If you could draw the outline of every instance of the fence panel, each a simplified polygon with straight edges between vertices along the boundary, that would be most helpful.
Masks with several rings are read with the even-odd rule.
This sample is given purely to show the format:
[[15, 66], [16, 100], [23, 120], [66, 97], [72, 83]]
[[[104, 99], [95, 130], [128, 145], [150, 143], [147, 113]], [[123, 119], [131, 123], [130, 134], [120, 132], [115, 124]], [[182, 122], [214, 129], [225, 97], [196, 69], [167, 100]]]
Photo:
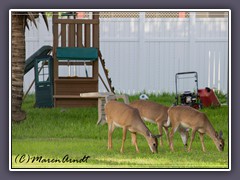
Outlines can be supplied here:
[[[188, 18], [156, 18], [145, 17], [145, 13], [140, 13], [140, 17], [130, 18], [100, 18], [100, 48], [114, 86], [117, 92], [130, 93], [143, 92], [144, 90], [150, 93], [175, 92], [175, 83], [174, 79], [177, 72], [188, 71], [197, 71], [199, 75], [199, 88], [209, 87], [218, 89], [226, 93], [228, 88], [228, 18], [195, 18], [195, 13], [191, 13]], [[52, 41], [51, 18], [49, 22], [50, 31], [47, 30], [42, 19], [38, 19], [38, 30], [32, 25], [30, 31], [26, 30], [26, 56], [28, 57], [43, 45], [52, 45]], [[31, 70], [24, 78], [24, 90], [25, 92], [33, 78], [33, 73]], [[179, 88], [183, 90], [192, 90], [194, 84], [190, 81], [186, 81], [181, 84]], [[105, 91], [104, 87], [100, 82], [99, 87], [99, 91]], [[99, 72], [102, 73], [101, 67]]]

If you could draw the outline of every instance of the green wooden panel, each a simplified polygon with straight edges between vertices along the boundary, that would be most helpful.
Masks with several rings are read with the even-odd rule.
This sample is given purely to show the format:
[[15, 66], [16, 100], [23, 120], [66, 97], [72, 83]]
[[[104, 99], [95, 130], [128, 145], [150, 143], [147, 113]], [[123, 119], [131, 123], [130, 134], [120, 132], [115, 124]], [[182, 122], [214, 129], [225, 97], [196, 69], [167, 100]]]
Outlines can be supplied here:
[[94, 61], [98, 59], [98, 52], [97, 48], [87, 48], [69, 47], [58, 47], [57, 50], [57, 59], [60, 60], [89, 60]]

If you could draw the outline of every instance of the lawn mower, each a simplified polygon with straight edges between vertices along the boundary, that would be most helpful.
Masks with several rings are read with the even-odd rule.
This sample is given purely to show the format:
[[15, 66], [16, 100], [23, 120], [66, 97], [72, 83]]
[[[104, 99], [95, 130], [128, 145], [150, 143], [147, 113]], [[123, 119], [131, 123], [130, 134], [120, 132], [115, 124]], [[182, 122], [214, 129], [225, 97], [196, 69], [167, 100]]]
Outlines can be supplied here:
[[[198, 76], [197, 72], [193, 71], [191, 72], [181, 72], [176, 74], [175, 77], [176, 95], [175, 100], [176, 98], [176, 103], [175, 101], [174, 105], [185, 105], [190, 106], [196, 109], [200, 109], [202, 108], [200, 100], [198, 93]], [[195, 85], [196, 86], [194, 90], [195, 91], [184, 91], [181, 95], [178, 90], [178, 84], [180, 79], [194, 79]]]

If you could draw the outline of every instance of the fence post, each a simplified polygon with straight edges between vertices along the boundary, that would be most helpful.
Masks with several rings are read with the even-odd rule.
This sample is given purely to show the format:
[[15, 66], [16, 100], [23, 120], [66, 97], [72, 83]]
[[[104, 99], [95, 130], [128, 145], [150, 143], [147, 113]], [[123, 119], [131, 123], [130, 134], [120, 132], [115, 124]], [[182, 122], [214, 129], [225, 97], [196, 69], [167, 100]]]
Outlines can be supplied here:
[[[196, 44], [195, 40], [196, 36], [196, 12], [190, 12], [189, 25], [189, 65], [196, 57]], [[194, 71], [197, 69], [193, 69]]]
[[[146, 51], [145, 50], [145, 17], [145, 12], [139, 12], [139, 34], [138, 38], [139, 48], [138, 50], [139, 54], [139, 61], [136, 61], [137, 69], [137, 74], [140, 75], [141, 78], [138, 78], [136, 89], [140, 90], [140, 88], [142, 92], [143, 89], [142, 88], [146, 88], [142, 86], [145, 84], [149, 84], [145, 81], [147, 81], [146, 76], [141, 76], [140, 74], [143, 72], [145, 72], [145, 66], [143, 66], [144, 62], [145, 62], [144, 59]], [[142, 79], [143, 78], [145, 79]]]

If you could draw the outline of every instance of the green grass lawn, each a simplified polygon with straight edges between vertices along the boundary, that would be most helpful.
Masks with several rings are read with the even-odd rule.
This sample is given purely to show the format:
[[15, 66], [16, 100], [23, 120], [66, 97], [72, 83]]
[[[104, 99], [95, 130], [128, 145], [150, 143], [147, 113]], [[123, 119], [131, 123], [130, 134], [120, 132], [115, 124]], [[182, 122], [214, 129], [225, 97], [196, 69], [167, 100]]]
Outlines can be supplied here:
[[[201, 111], [206, 113], [217, 131], [222, 130], [225, 141], [225, 148], [224, 152], [218, 152], [213, 142], [209, 137], [205, 136], [206, 153], [202, 152], [199, 136], [197, 135], [193, 143], [192, 152], [187, 152], [183, 147], [180, 136], [177, 132], [174, 137], [174, 142], [175, 152], [171, 152], [167, 144], [165, 133], [163, 136], [164, 143], [163, 147], [159, 147], [159, 154], [153, 154], [151, 153], [146, 141], [141, 135], [137, 135], [140, 153], [136, 153], [134, 146], [131, 145], [130, 133], [127, 134], [127, 139], [125, 143], [125, 151], [123, 155], [120, 152], [122, 133], [122, 129], [115, 129], [113, 136], [113, 150], [107, 150], [107, 124], [98, 126], [96, 125], [97, 119], [97, 108], [77, 108], [65, 109], [59, 108], [45, 109], [33, 108], [34, 102], [34, 96], [30, 95], [26, 99], [23, 105], [23, 109], [27, 112], [27, 119], [20, 123], [12, 123], [12, 168], [228, 168], [229, 161], [228, 156], [228, 106], [223, 106], [219, 108], [206, 108]], [[167, 105], [171, 105], [174, 100], [174, 95], [164, 94], [158, 96], [150, 95], [150, 100], [158, 102]], [[146, 124], [154, 134], [159, 134], [156, 125], [148, 123]], [[68, 156], [68, 161], [63, 163], [57, 160], [62, 160], [64, 156]], [[137, 99], [139, 96], [131, 96], [130, 101]], [[84, 160], [84, 156], [89, 158]], [[37, 161], [37, 158], [43, 157]], [[76, 162], [68, 162], [71, 160]], [[220, 101], [225, 101], [224, 98]], [[80, 162], [81, 159], [85, 161]]]

